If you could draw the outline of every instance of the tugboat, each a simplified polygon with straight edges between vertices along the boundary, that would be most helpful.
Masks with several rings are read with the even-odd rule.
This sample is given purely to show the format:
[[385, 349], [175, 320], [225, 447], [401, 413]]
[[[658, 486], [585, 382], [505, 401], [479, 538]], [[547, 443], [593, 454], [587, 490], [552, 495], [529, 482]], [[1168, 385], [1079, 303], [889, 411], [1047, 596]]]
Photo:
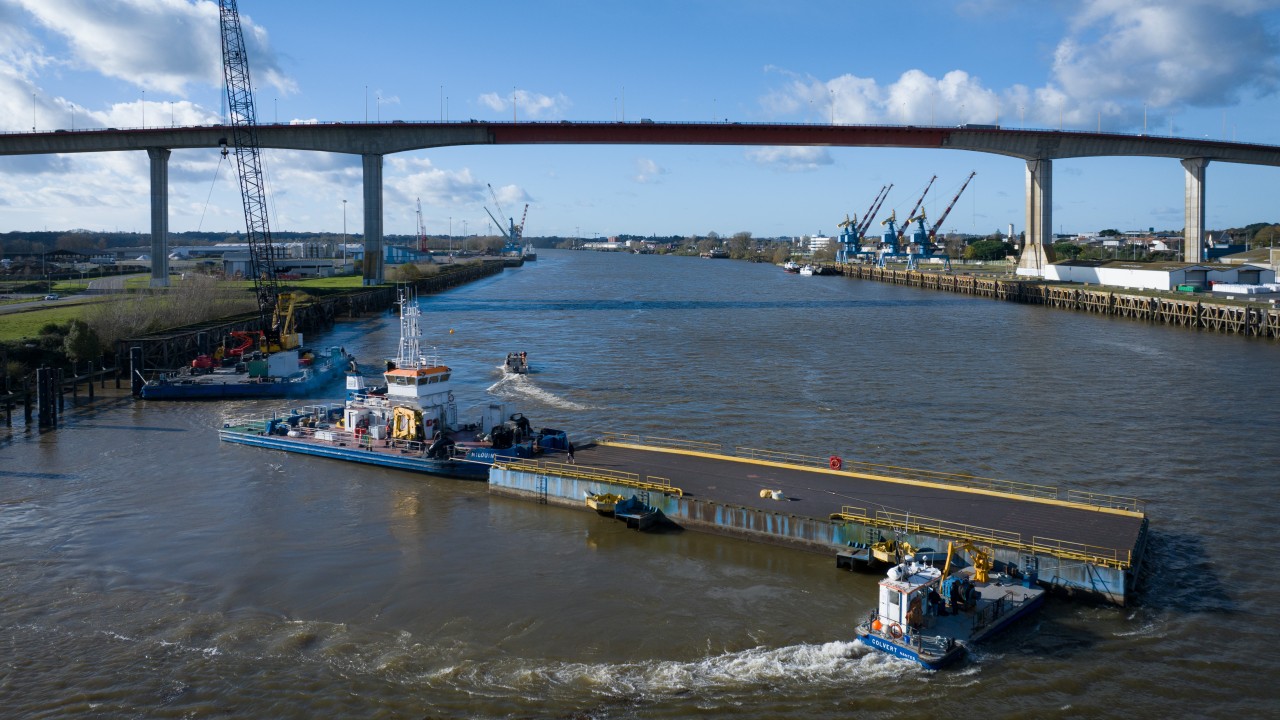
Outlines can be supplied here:
[[504, 372], [511, 374], [528, 374], [529, 370], [527, 359], [527, 353], [523, 351], [519, 352], [508, 353], [504, 365]]
[[401, 336], [398, 357], [388, 361], [384, 376], [386, 387], [366, 388], [363, 376], [353, 369], [347, 373], [348, 400], [343, 405], [316, 405], [283, 409], [263, 417], [226, 419], [219, 438], [229, 442], [467, 479], [487, 479], [490, 466], [499, 458], [531, 458], [546, 452], [568, 449], [567, 433], [546, 428], [536, 431], [523, 413], [511, 413], [504, 403], [490, 402], [476, 423], [461, 423], [450, 382], [453, 371], [436, 357], [423, 355], [419, 348], [419, 311], [411, 291], [403, 288], [400, 295]]
[[801, 266], [795, 262], [789, 260], [783, 263], [782, 268], [787, 274], [797, 274], [800, 272]]
[[1009, 563], [1003, 565], [1004, 571], [991, 576], [990, 550], [965, 543], [958, 549], [967, 550], [975, 561], [971, 566], [955, 553], [956, 547], [950, 543], [947, 552], [918, 551], [888, 569], [886, 578], [880, 582], [878, 606], [855, 630], [858, 639], [868, 646], [917, 663], [930, 671], [951, 665], [965, 655], [969, 646], [990, 638], [1018, 619], [1034, 612], [1043, 604], [1045, 592], [1038, 584], [1035, 559], [1030, 557], [1025, 574]]

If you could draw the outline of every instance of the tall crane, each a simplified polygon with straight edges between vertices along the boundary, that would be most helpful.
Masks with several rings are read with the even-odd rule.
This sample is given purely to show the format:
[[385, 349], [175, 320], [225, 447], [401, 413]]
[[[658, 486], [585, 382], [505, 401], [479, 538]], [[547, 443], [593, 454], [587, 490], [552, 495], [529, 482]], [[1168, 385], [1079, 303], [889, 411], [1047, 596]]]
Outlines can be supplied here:
[[906, 216], [907, 219], [898, 230], [897, 237], [898, 242], [901, 243], [905, 232], [912, 220], [916, 217], [916, 213], [920, 208], [924, 198], [935, 180], [938, 178], [935, 174], [926, 185], [924, 190], [913, 208]]
[[422, 214], [420, 198], [417, 198], [416, 211], [418, 250], [425, 253], [428, 249], [428, 243]]
[[[495, 218], [492, 213], [489, 213], [490, 217], [497, 223], [504, 236], [514, 243], [517, 239], [516, 234], [517, 230], [513, 218], [508, 218], [509, 226], [509, 230], [502, 230], [502, 223]], [[495, 206], [498, 211], [500, 216], [507, 217], [491, 184], [487, 183], [488, 188], [494, 201]]]
[[526, 202], [522, 216], [522, 220], [518, 228], [519, 239], [523, 239], [525, 229], [525, 225], [527, 218], [527, 213], [529, 206]]
[[[928, 232], [928, 236], [930, 244], [936, 244], [936, 233], [963, 192], [969, 183], [976, 174], [974, 170], [961, 186], [938, 220]], [[923, 219], [923, 212], [920, 217]]]
[[488, 207], [484, 207], [486, 212], [496, 225], [503, 236], [511, 240], [511, 236], [507, 230], [502, 227], [502, 223], [495, 217]]
[[[262, 331], [268, 347], [281, 344], [282, 330], [290, 321], [279, 312], [279, 288], [273, 255], [258, 137], [254, 101], [247, 54], [235, 0], [219, 0], [223, 68], [237, 169], [245, 217], [250, 259], [249, 273], [252, 277]], [[229, 152], [225, 138], [220, 142], [224, 156]]]
[[888, 186], [883, 186], [881, 191], [873, 202], [871, 207], [864, 216], [863, 221], [857, 228], [857, 238], [863, 238], [875, 215], [886, 198], [893, 185], [891, 182]]

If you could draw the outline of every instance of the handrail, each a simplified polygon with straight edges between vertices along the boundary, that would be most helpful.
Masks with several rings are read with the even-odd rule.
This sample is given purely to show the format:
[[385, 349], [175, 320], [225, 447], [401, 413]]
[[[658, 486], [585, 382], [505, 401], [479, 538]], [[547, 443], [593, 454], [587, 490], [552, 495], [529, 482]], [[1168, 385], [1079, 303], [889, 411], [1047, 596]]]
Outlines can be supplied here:
[[1145, 501], [1138, 498], [1111, 495], [1079, 490], [1067, 490], [1066, 499], [1071, 502], [1125, 510], [1137, 513], [1145, 512]]
[[510, 460], [499, 458], [493, 463], [497, 467], [514, 471], [538, 474], [554, 474], [558, 476], [621, 485], [638, 489], [683, 497], [683, 490], [672, 485], [668, 478], [653, 476], [646, 476], [642, 480], [640, 474], [575, 464], [517, 459]]
[[897, 512], [878, 510], [872, 516], [866, 508], [845, 505], [837, 512], [829, 514], [832, 520], [935, 536], [982, 543], [1037, 555], [1046, 555], [1124, 570], [1132, 566], [1132, 552], [1068, 541], [1035, 536], [1028, 542], [1023, 539], [1020, 533], [994, 529]]

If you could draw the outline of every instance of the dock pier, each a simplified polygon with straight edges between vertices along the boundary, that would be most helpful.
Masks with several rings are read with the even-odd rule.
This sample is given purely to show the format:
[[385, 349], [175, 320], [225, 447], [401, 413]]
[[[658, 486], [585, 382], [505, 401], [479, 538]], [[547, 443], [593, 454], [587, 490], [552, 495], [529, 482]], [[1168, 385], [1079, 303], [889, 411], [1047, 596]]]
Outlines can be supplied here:
[[860, 264], [832, 265], [833, 270], [847, 277], [978, 296], [1000, 300], [1040, 305], [1228, 334], [1267, 338], [1280, 338], [1280, 307], [1246, 302], [1236, 302], [1193, 293], [1179, 293], [1180, 297], [1097, 286], [1061, 284], [1032, 279], [1000, 277], [915, 270], [900, 270]]
[[1141, 500], [970, 476], [851, 462], [835, 457], [813, 457], [740, 448], [729, 451], [712, 444], [631, 436], [608, 436], [576, 450], [576, 464], [526, 460], [498, 463], [489, 473], [489, 489], [492, 493], [585, 510], [589, 494], [634, 495], [680, 527], [832, 555], [884, 539], [904, 540], [917, 548], [945, 549], [949, 541], [964, 541], [990, 548], [995, 562], [1025, 566], [1028, 557], [1038, 560], [1040, 582], [1062, 591], [1089, 595], [1123, 606], [1132, 593], [1145, 551], [1148, 523]]

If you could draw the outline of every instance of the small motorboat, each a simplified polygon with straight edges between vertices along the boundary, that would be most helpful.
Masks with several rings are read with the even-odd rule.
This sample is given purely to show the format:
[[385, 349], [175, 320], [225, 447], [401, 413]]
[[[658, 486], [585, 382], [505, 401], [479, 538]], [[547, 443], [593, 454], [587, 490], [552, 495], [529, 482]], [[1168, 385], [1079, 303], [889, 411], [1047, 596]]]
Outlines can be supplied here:
[[511, 374], [527, 374], [529, 371], [526, 352], [521, 351], [517, 353], [507, 353], [506, 360], [504, 366], [504, 372]]

